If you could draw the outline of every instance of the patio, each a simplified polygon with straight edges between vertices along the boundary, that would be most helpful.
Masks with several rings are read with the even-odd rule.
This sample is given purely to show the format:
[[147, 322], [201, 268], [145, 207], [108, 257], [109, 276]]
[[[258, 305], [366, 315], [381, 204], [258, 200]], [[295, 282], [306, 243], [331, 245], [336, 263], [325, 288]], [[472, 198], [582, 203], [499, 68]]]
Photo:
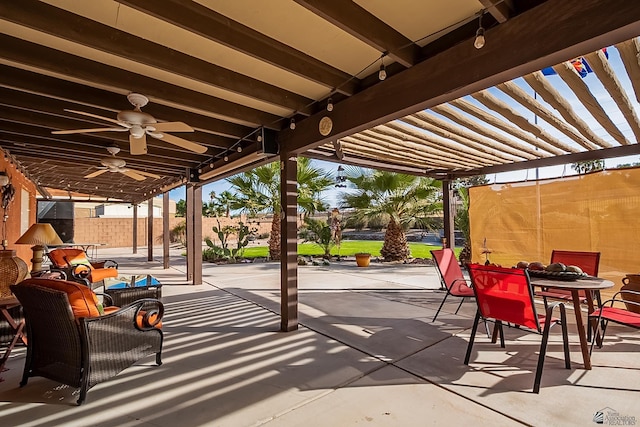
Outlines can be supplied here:
[[173, 268], [164, 271], [161, 262], [144, 263], [146, 255], [123, 253], [122, 249], [105, 249], [99, 256], [118, 260], [121, 273], [150, 273], [162, 280], [165, 308], [163, 366], [155, 367], [152, 357], [91, 390], [84, 405], [77, 408], [72, 390], [41, 378], [32, 378], [24, 389], [17, 388], [24, 361], [24, 348], [15, 352], [0, 384], [0, 412], [7, 426], [77, 425], [160, 426], [339, 425], [417, 425], [434, 424], [465, 425], [590, 425], [597, 410], [616, 412], [622, 417], [638, 417], [637, 401], [640, 395], [637, 331], [610, 326], [606, 347], [594, 350], [593, 371], [584, 371], [575, 332], [570, 324], [572, 370], [563, 369], [560, 330], [552, 331], [540, 395], [530, 393], [540, 338], [508, 328], [506, 351], [479, 337], [469, 367], [462, 364], [475, 303], [465, 303], [457, 316], [455, 301], [445, 306], [436, 323], [429, 323], [442, 297], [434, 267], [417, 265], [375, 265], [362, 270], [349, 263], [320, 267], [306, 266], [299, 269], [300, 330], [288, 333], [279, 332], [280, 274], [278, 263], [219, 266], [205, 263], [203, 270], [204, 285], [184, 285], [184, 258], [173, 248], [171, 254]]

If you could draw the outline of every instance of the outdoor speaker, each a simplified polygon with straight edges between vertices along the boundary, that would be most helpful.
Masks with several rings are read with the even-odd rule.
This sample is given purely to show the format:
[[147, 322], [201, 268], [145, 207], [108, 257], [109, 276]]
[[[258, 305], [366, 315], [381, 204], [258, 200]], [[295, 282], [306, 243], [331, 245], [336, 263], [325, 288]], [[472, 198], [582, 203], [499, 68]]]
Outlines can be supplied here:
[[198, 169], [191, 168], [190, 170], [189, 168], [189, 173], [188, 182], [191, 183], [195, 183], [200, 182], [200, 174], [198, 170]]
[[275, 130], [262, 128], [259, 134], [261, 140], [258, 141], [257, 152], [262, 153], [268, 155], [275, 155], [279, 153], [279, 145], [276, 136], [277, 134]]

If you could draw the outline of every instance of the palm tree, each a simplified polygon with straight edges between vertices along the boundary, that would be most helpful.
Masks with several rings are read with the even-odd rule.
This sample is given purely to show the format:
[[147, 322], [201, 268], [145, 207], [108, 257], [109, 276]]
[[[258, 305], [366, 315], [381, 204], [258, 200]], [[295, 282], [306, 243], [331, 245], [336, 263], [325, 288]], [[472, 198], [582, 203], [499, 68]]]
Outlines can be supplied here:
[[361, 171], [356, 175], [346, 177], [355, 188], [357, 192], [341, 194], [341, 207], [355, 209], [355, 219], [382, 220], [387, 224], [381, 255], [388, 261], [397, 260], [404, 260], [410, 255], [406, 237], [405, 230], [414, 225], [432, 228], [432, 215], [442, 210], [442, 204], [439, 197], [440, 182], [429, 178], [381, 171]]
[[[281, 222], [280, 185], [280, 162], [274, 162], [231, 177], [227, 179], [236, 194], [230, 204], [231, 208], [247, 212], [251, 215], [255, 215], [259, 213], [269, 213], [273, 215], [269, 245], [270, 258], [274, 260], [280, 259]], [[328, 171], [312, 166], [309, 158], [298, 157], [297, 165], [298, 193], [298, 206], [304, 213], [312, 213], [327, 209], [327, 205], [321, 198], [321, 193], [334, 183]]]
[[211, 201], [208, 207], [209, 211], [211, 212], [212, 216], [220, 217], [224, 215], [226, 218], [230, 218], [231, 206], [233, 203], [235, 196], [234, 194], [227, 190], [226, 190], [217, 195], [215, 191], [210, 191], [210, 197]]

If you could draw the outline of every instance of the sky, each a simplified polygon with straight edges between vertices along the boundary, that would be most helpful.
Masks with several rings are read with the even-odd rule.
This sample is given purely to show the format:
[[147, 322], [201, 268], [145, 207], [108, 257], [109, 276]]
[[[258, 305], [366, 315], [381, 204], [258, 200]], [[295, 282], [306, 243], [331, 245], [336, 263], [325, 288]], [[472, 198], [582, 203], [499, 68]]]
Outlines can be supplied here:
[[[567, 176], [576, 174], [570, 165], [564, 165], [496, 174], [487, 177], [491, 183], [498, 183], [513, 182]], [[635, 137], [615, 103], [594, 74], [588, 74], [584, 79], [593, 93], [606, 110], [614, 122], [630, 141], [634, 141]], [[603, 136], [607, 141], [612, 139], [604, 130], [591, 116], [569, 88], [565, 86], [559, 76], [548, 76], [554, 85], [570, 102], [576, 113], [584, 119], [597, 134]], [[566, 143], [573, 144], [567, 137], [541, 120], [537, 120], [530, 111], [524, 109], [514, 101], [495, 88], [489, 88], [491, 93], [505, 102], [509, 103], [512, 107], [533, 122], [537, 122], [544, 130]], [[607, 48], [609, 62], [629, 95], [634, 93], [631, 83], [626, 74], [617, 49]], [[231, 186], [224, 180], [204, 185], [202, 193], [203, 202], [208, 202], [212, 191], [218, 193], [228, 190]], [[632, 163], [640, 161], [640, 156], [631, 156], [623, 158], [605, 159], [605, 167], [611, 168], [623, 163]], [[329, 203], [330, 207], [336, 207], [339, 199], [339, 193], [345, 189], [333, 188], [323, 194], [325, 201]], [[339, 163], [313, 160], [313, 164], [330, 172], [335, 176]], [[185, 187], [181, 186], [169, 193], [169, 197], [174, 200], [186, 199], [185, 194]], [[515, 79], [516, 83], [533, 95], [535, 95], [528, 85], [521, 79]], [[483, 106], [470, 97], [464, 98], [482, 109]], [[538, 101], [554, 112], [555, 110], [538, 97]], [[637, 111], [640, 107], [634, 96], [632, 102]]]

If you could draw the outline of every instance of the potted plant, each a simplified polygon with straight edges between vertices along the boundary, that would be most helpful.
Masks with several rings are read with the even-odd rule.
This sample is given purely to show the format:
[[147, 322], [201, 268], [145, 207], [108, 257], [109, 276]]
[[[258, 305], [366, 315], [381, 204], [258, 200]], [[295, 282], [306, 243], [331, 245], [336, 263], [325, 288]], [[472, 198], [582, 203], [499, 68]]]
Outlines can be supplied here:
[[370, 253], [357, 253], [355, 254], [357, 266], [360, 267], [368, 267], [370, 263], [370, 259], [371, 255]]

